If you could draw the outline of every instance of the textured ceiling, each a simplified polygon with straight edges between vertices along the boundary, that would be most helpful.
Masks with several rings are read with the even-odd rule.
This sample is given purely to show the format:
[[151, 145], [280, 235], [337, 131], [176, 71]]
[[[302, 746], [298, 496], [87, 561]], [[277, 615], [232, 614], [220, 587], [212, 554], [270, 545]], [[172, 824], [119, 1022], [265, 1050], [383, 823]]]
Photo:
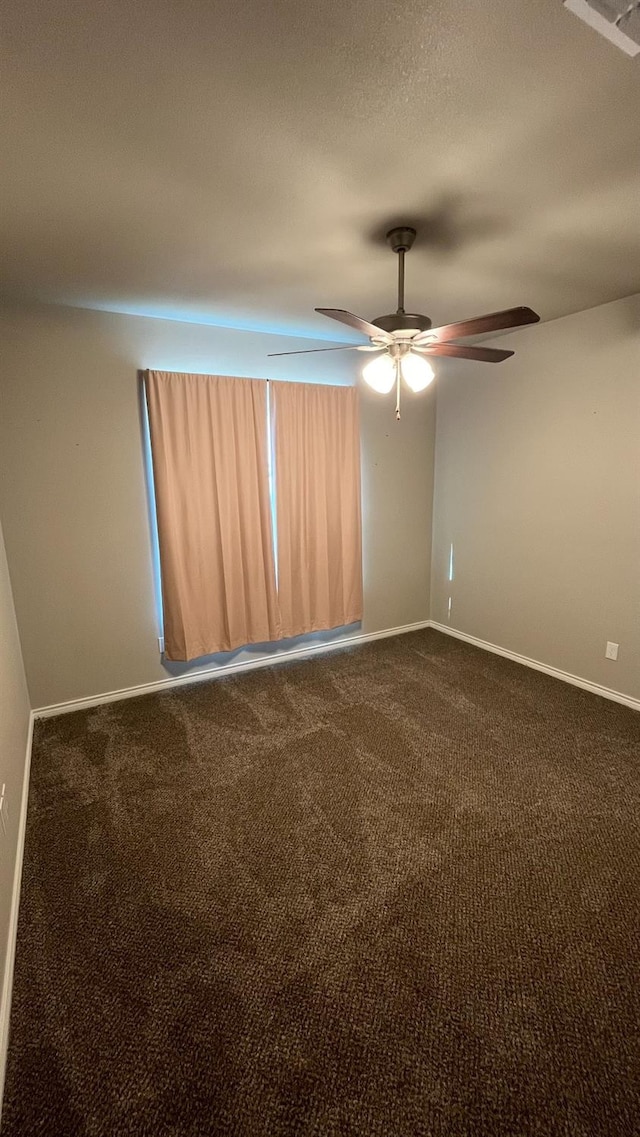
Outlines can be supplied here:
[[440, 322], [517, 304], [530, 304], [546, 319], [640, 291], [640, 61], [627, 58], [562, 8], [560, 0], [402, 0], [135, 0], [3, 0], [3, 161], [0, 231], [4, 253], [0, 270], [4, 294], [348, 339], [311, 310], [317, 305], [347, 307], [370, 319], [395, 307], [395, 260], [380, 239], [388, 223], [413, 219], [421, 233], [408, 263], [407, 306]]

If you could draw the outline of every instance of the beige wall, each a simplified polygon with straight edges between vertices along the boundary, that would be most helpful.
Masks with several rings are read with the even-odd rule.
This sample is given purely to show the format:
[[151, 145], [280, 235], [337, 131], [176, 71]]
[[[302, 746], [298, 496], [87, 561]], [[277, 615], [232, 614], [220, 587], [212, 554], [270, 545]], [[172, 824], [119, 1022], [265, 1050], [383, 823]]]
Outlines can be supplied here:
[[[30, 708], [16, 623], [9, 575], [2, 532], [0, 527], [0, 787], [5, 784], [8, 810], [6, 835], [0, 827], [0, 973], [4, 975], [6, 964], [9, 925], [13, 887], [30, 712]], [[3, 1034], [0, 1038], [0, 1097], [3, 1074], [2, 1048], [7, 1039]], [[2, 1027], [5, 1032], [8, 1026], [6, 1015], [7, 1008], [2, 1006]]]
[[[432, 619], [446, 624], [448, 597], [452, 597], [451, 627], [633, 697], [640, 697], [640, 295], [502, 337], [499, 344], [518, 349], [515, 358], [494, 369], [477, 363], [458, 368], [439, 386], [438, 395], [432, 590]], [[606, 640], [620, 643], [618, 663], [604, 659]], [[450, 543], [454, 544], [454, 582], [447, 582]]]
[[[640, 696], [640, 297], [636, 297], [518, 332], [499, 341], [519, 348], [515, 359], [496, 369], [474, 365], [439, 367], [437, 470], [433, 527], [431, 618], [446, 624], [448, 595], [452, 595], [452, 627], [627, 694]], [[0, 389], [0, 500], [25, 664], [34, 707], [163, 679], [170, 673], [160, 661], [136, 370], [147, 366], [348, 383], [361, 360], [353, 352], [269, 362], [265, 355], [280, 342], [267, 335], [157, 319], [46, 307], [2, 313], [0, 331], [3, 344]], [[408, 398], [401, 424], [394, 422], [391, 399], [382, 399], [362, 387], [362, 416], [366, 632], [428, 618], [435, 392]], [[621, 643], [618, 663], [603, 659], [606, 639]], [[455, 545], [455, 577], [451, 590], [446, 579], [450, 542]], [[171, 675], [186, 670], [171, 664]]]
[[[267, 351], [321, 346], [311, 342], [173, 321], [61, 308], [6, 310], [0, 318], [2, 353], [0, 388], [0, 500], [26, 671], [33, 705], [39, 707], [167, 678], [169, 672], [160, 661], [136, 370], [143, 367], [349, 383], [363, 360], [355, 353], [302, 356], [297, 361], [267, 360]], [[399, 425], [394, 420], [392, 396], [383, 399], [363, 388], [362, 406], [365, 608], [365, 632], [428, 619], [435, 398], [432, 392], [407, 398], [407, 411]], [[183, 673], [187, 668], [172, 663], [171, 674]]]

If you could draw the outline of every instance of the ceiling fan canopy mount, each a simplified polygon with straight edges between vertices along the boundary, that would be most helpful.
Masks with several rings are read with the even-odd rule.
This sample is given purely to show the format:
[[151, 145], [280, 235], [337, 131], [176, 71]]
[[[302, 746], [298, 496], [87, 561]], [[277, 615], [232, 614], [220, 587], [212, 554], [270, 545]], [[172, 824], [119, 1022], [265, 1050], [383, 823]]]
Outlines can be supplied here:
[[406, 252], [411, 249], [417, 235], [416, 229], [409, 226], [398, 226], [389, 230], [386, 235], [387, 242], [395, 253]]

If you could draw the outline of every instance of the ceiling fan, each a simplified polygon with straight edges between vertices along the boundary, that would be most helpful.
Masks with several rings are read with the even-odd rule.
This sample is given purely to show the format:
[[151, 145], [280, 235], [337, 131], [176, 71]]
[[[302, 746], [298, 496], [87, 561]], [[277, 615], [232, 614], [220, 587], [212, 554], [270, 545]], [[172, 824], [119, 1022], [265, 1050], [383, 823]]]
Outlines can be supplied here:
[[353, 350], [375, 353], [375, 357], [363, 369], [363, 377], [372, 388], [382, 394], [388, 394], [396, 386], [396, 418], [400, 418], [401, 377], [414, 392], [423, 391], [432, 381], [435, 375], [427, 357], [443, 356], [497, 363], [513, 355], [513, 351], [480, 346], [463, 345], [453, 342], [457, 339], [515, 328], [540, 321], [540, 316], [528, 307], [517, 307], [434, 328], [428, 316], [404, 312], [404, 295], [405, 254], [412, 248], [417, 231], [408, 225], [392, 228], [386, 235], [391, 248], [398, 256], [398, 307], [395, 313], [381, 316], [369, 322], [345, 310], [320, 308], [314, 310], [361, 332], [369, 338], [369, 345], [350, 345], [293, 352], [271, 353], [270, 357], [314, 353], [322, 351]]

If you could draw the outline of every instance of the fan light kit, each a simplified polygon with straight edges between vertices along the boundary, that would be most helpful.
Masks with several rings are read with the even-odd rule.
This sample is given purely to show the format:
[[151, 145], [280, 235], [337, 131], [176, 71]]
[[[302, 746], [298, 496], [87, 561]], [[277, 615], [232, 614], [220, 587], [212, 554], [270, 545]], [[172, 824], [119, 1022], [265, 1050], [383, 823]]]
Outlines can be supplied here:
[[372, 389], [381, 394], [387, 394], [396, 387], [396, 418], [400, 419], [401, 380], [415, 393], [425, 389], [436, 377], [427, 357], [442, 356], [496, 363], [513, 356], [513, 351], [454, 343], [457, 339], [510, 329], [537, 322], [541, 318], [528, 307], [518, 307], [435, 328], [428, 316], [404, 312], [404, 293], [405, 254], [412, 248], [417, 231], [408, 225], [392, 228], [386, 235], [391, 248], [398, 256], [398, 305], [395, 313], [381, 316], [369, 322], [345, 310], [320, 308], [314, 310], [361, 332], [369, 338], [369, 345], [344, 345], [339, 347], [314, 349], [298, 352], [272, 353], [272, 356], [307, 354], [323, 351], [352, 350], [376, 353], [376, 357], [364, 366], [362, 376]]
[[397, 381], [397, 369], [410, 388], [416, 393], [426, 388], [436, 378], [432, 367], [427, 361], [407, 351], [404, 355], [394, 358], [389, 354], [382, 355], [365, 365], [362, 374], [367, 383], [376, 391], [382, 394], [388, 394]]

